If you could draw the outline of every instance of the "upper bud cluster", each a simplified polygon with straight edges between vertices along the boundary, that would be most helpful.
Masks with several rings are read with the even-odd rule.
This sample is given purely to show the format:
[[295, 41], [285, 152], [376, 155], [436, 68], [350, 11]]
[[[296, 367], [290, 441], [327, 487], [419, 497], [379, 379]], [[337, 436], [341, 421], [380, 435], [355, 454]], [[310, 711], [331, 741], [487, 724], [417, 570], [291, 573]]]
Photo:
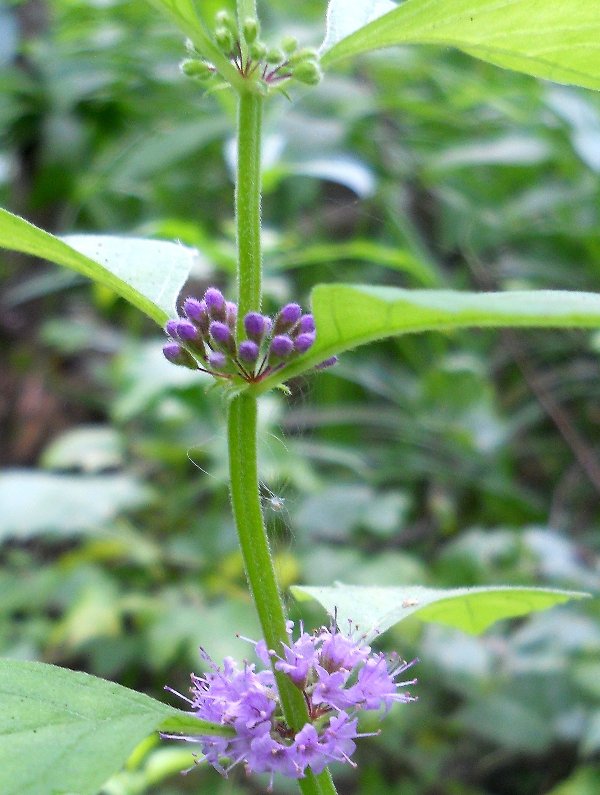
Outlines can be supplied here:
[[[163, 348], [163, 353], [168, 360], [175, 364], [208, 372], [216, 376], [227, 378], [238, 376], [249, 382], [258, 382], [271, 373], [283, 367], [288, 361], [305, 352], [314, 344], [316, 334], [313, 315], [304, 313], [298, 304], [290, 303], [283, 306], [274, 318], [255, 312], [249, 312], [244, 318], [243, 325], [246, 337], [236, 341], [237, 305], [228, 301], [216, 287], [208, 287], [202, 300], [192, 297], [186, 298], [183, 304], [184, 316], [167, 322], [165, 329], [171, 339]], [[335, 357], [319, 364], [319, 368], [328, 366], [336, 361]]]
[[[239, 30], [236, 19], [226, 10], [217, 13], [215, 22], [214, 41], [243, 77], [261, 84], [267, 89], [291, 80], [310, 85], [316, 85], [322, 77], [317, 50], [311, 48], [300, 48], [296, 39], [291, 36], [285, 36], [277, 46], [269, 46], [261, 39], [259, 21], [253, 17], [245, 18]], [[188, 43], [188, 49], [192, 57], [182, 62], [181, 69], [186, 76], [205, 81], [217, 73], [215, 66], [204, 59], [195, 49], [192, 43]]]

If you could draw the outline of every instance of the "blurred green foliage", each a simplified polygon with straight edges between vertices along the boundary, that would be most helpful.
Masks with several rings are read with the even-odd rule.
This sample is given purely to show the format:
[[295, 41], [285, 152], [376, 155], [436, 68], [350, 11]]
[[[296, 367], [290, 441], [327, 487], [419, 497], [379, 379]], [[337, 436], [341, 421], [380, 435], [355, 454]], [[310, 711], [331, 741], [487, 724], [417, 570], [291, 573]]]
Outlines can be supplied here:
[[[199, 667], [199, 643], [214, 657], [247, 653], [235, 631], [257, 638], [258, 627], [247, 593], [227, 496], [223, 404], [195, 375], [167, 365], [152, 325], [108, 292], [42, 264], [2, 253], [0, 334], [3, 354], [0, 444], [0, 654], [83, 669], [157, 696], [166, 682], [185, 692], [189, 671]], [[262, 399], [264, 501], [282, 583], [422, 584], [435, 587], [508, 583], [599, 589], [600, 469], [598, 336], [588, 332], [467, 332], [403, 337], [345, 355], [336, 371], [294, 383], [291, 398], [274, 395]], [[588, 92], [546, 84], [434, 48], [407, 48], [373, 54], [327, 77], [319, 87], [270, 102], [265, 147], [266, 302], [301, 299], [316, 282], [353, 281], [413, 287], [597, 289], [600, 279], [600, 101]], [[234, 100], [224, 91], [205, 96], [177, 72], [184, 50], [177, 34], [144, 2], [25, 0], [0, 9], [0, 203], [57, 233], [85, 231], [154, 235], [196, 246], [201, 252], [188, 290], [196, 294], [213, 281], [232, 292], [233, 233], [230, 135]], [[340, 793], [368, 795], [586, 795], [600, 790], [600, 637], [598, 602], [569, 606], [493, 629], [480, 639], [408, 621], [381, 641], [421, 660], [418, 704], [391, 711], [382, 737], [364, 742], [357, 772], [339, 771]], [[242, 775], [223, 783], [209, 770], [180, 778], [181, 754], [151, 741], [105, 790], [106, 795], [258, 792]], [[291, 33], [312, 46], [322, 39], [324, 2], [290, 4], [275, 0], [260, 4], [265, 31]], [[222, 3], [201, 3], [209, 16]]]

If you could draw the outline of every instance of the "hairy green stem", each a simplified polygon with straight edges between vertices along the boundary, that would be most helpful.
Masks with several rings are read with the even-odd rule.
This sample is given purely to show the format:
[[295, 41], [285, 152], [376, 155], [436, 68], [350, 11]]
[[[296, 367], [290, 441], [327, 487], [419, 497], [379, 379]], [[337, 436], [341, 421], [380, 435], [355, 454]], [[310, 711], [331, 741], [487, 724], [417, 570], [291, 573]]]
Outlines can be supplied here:
[[[243, 394], [231, 400], [228, 419], [228, 441], [232, 505], [247, 577], [267, 646], [271, 649], [281, 649], [281, 641], [287, 641], [284, 611], [277, 583], [261, 508], [258, 477], [256, 424], [257, 416], [257, 399], [250, 395]], [[307, 708], [301, 691], [281, 672], [276, 671], [275, 675], [286, 722], [298, 731], [308, 720]], [[298, 782], [303, 795], [335, 795], [335, 789], [330, 774], [326, 771], [318, 776], [310, 775]]]
[[[257, 398], [249, 394], [240, 394], [230, 401], [228, 417], [228, 443], [232, 507], [250, 590], [256, 606], [264, 638], [269, 649], [281, 650], [281, 642], [288, 642], [285, 613], [277, 582], [261, 507], [259, 486], [257, 452]], [[262, 96], [248, 90], [238, 94], [238, 154], [235, 200], [238, 259], [238, 336], [242, 333], [244, 315], [250, 311], [259, 311], [261, 306], [261, 189], [260, 176], [261, 164]], [[302, 692], [283, 673], [274, 671], [286, 722], [297, 731], [310, 719]], [[297, 782], [303, 795], [335, 795], [336, 791], [328, 770], [317, 776], [310, 772]]]
[[242, 333], [244, 315], [250, 311], [260, 311], [261, 301], [262, 256], [261, 251], [261, 139], [263, 98], [257, 94], [243, 91], [238, 97], [238, 129], [237, 174], [235, 196], [236, 224], [238, 260], [238, 334]]

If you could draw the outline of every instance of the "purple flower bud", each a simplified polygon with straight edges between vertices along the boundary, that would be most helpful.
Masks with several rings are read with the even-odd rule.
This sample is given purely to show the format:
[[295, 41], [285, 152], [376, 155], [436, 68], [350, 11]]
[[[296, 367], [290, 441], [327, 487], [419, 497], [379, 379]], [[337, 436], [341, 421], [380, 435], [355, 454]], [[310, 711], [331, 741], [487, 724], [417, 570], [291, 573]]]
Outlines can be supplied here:
[[222, 293], [216, 287], [209, 287], [206, 292], [204, 298], [208, 312], [211, 318], [221, 320], [225, 320], [226, 316], [226, 302]]
[[229, 328], [226, 324], [219, 321], [212, 321], [209, 328], [211, 337], [218, 343], [223, 344], [227, 344], [231, 338], [231, 332]]
[[201, 324], [205, 318], [207, 313], [207, 308], [205, 300], [201, 301], [193, 297], [189, 297], [184, 300], [183, 307], [185, 313], [189, 319], [197, 323]]
[[166, 333], [171, 337], [176, 338], [178, 335], [177, 330], [179, 319], [175, 320], [176, 319], [171, 319], [166, 323], [165, 328]]
[[257, 360], [259, 353], [259, 348], [258, 344], [251, 340], [245, 340], [240, 343], [238, 351], [239, 358], [246, 362], [253, 363]]
[[210, 323], [209, 330], [210, 335], [213, 340], [218, 346], [223, 348], [232, 354], [235, 354], [235, 344], [233, 336], [229, 327], [225, 323], [218, 321], [214, 321]]
[[190, 369], [197, 369], [197, 364], [191, 355], [177, 342], [168, 342], [163, 347], [163, 354], [168, 361], [174, 364], [184, 366]]
[[295, 339], [294, 344], [295, 349], [300, 353], [306, 352], [313, 344], [315, 340], [315, 334], [307, 332], [299, 334]]
[[291, 303], [284, 306], [280, 311], [277, 316], [274, 329], [276, 334], [289, 330], [294, 325], [298, 322], [302, 314], [302, 309], [297, 303]]
[[183, 354], [183, 350], [179, 344], [175, 342], [169, 342], [163, 346], [163, 353], [166, 359], [174, 364], [178, 364], [178, 361]]
[[311, 333], [315, 331], [315, 327], [314, 318], [312, 314], [303, 314], [300, 319], [297, 326], [299, 333]]
[[302, 309], [297, 303], [291, 303], [284, 306], [281, 310], [279, 316], [283, 322], [288, 323], [296, 323], [300, 318], [302, 314]]
[[338, 362], [338, 356], [333, 356], [329, 358], [318, 364], [313, 368], [316, 370], [320, 370], [325, 369], [334, 365]]
[[178, 321], [176, 325], [176, 334], [179, 339], [186, 342], [195, 342], [198, 338], [198, 331], [195, 325], [191, 321], [183, 319]]
[[271, 342], [270, 351], [270, 357], [281, 358], [285, 358], [290, 355], [294, 348], [294, 344], [290, 337], [283, 335], [276, 335]]
[[219, 351], [211, 351], [208, 355], [208, 362], [211, 367], [216, 370], [220, 370], [225, 368], [227, 364], [227, 358], [225, 354]]
[[248, 337], [256, 342], [260, 342], [267, 331], [267, 318], [261, 314], [256, 312], [249, 312], [244, 319], [244, 326]]
[[238, 309], [237, 304], [233, 302], [226, 302], [226, 318], [228, 325], [232, 328], [234, 327], [237, 319], [237, 315]]

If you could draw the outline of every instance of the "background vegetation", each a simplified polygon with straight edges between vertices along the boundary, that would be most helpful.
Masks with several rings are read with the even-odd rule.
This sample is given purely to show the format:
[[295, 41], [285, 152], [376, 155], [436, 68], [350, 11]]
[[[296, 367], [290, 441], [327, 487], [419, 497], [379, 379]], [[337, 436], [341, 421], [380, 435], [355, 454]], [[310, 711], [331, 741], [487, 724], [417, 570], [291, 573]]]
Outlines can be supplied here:
[[[222, 404], [189, 374], [164, 363], [155, 330], [132, 307], [72, 274], [5, 252], [1, 253], [0, 544], [0, 653], [7, 657], [44, 660], [99, 675], [157, 695], [166, 682], [184, 691], [201, 643], [215, 657], [248, 653], [234, 632], [257, 636], [228, 505]], [[345, 355], [335, 371], [294, 383], [291, 398], [272, 395], [262, 401], [266, 443], [261, 461], [265, 505], [283, 585], [332, 583], [462, 585], [533, 583], [595, 591], [598, 587], [600, 337], [596, 332], [466, 332], [402, 338]], [[406, 48], [369, 55], [356, 66], [330, 74], [318, 88], [270, 102], [265, 150], [266, 296], [270, 309], [290, 298], [305, 300], [316, 282], [350, 281], [487, 290], [521, 287], [597, 290], [600, 283], [600, 101], [590, 92], [547, 84], [434, 48]], [[0, 204], [55, 232], [102, 231], [163, 237], [199, 247], [190, 293], [199, 294], [211, 282], [232, 292], [233, 242], [230, 140], [233, 98], [224, 91], [207, 95], [177, 72], [183, 49], [178, 34], [144, 2], [28, 0], [0, 8]], [[364, 742], [357, 772], [339, 772], [340, 793], [423, 795], [590, 795], [600, 790], [600, 632], [597, 601], [533, 615], [472, 638], [446, 629], [405, 622], [382, 640], [419, 664], [418, 704], [392, 710], [382, 737]], [[104, 791], [105, 795], [259, 792], [261, 784], [238, 775], [223, 783], [211, 770], [164, 777], [181, 756], [152, 741]], [[321, 41], [324, 2], [287, 3], [261, 3], [265, 30], [292, 33], [313, 46]], [[223, 3], [202, 2], [208, 18]]]

